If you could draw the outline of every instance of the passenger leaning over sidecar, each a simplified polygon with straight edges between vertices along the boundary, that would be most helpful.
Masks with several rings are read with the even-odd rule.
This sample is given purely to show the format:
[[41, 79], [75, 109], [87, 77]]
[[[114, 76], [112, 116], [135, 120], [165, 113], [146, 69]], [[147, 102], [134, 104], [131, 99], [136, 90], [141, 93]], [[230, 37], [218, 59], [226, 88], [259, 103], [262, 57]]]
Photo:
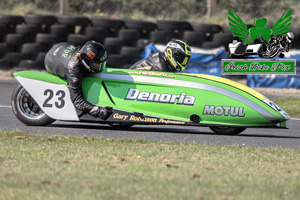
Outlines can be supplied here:
[[58, 76], [67, 80], [68, 82], [71, 99], [74, 105], [79, 109], [95, 117], [99, 117], [103, 119], [107, 119], [112, 113], [112, 107], [102, 107], [96, 106], [86, 101], [83, 95], [82, 88], [82, 79], [89, 73], [97, 73], [102, 71], [105, 66], [107, 58], [107, 54], [105, 49], [100, 43], [93, 41], [89, 41], [82, 47], [76, 47], [73, 45], [65, 42], [54, 45], [45, 56], [45, 66], [47, 71], [52, 74]]
[[130, 69], [141, 70], [160, 71], [169, 72], [179, 72], [184, 70], [188, 63], [190, 59], [191, 55], [191, 49], [189, 45], [184, 42], [180, 40], [172, 39], [167, 45], [165, 50], [166, 51], [162, 52], [155, 53], [146, 58], [139, 61], [132, 66], [131, 65]]

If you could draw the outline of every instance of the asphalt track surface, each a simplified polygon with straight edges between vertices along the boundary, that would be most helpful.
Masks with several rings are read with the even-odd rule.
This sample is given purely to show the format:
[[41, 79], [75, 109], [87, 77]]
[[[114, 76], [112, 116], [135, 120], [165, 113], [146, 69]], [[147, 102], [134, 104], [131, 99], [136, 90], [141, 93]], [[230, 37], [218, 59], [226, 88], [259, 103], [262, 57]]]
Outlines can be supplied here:
[[300, 119], [292, 119], [287, 122], [288, 129], [247, 128], [243, 133], [236, 136], [229, 136], [215, 135], [208, 127], [190, 127], [163, 125], [155, 126], [139, 125], [127, 130], [119, 130], [106, 125], [82, 123], [56, 122], [49, 126], [43, 127], [33, 127], [22, 124], [13, 114], [10, 101], [12, 92], [18, 83], [13, 80], [0, 80], [0, 130], [6, 130], [13, 131], [17, 130], [30, 133], [53, 134], [59, 134], [83, 136], [97, 136], [105, 138], [116, 138], [139, 139], [144, 139], [152, 141], [161, 141], [184, 142], [204, 144], [233, 145], [234, 144], [267, 147], [293, 148], [300, 149]]

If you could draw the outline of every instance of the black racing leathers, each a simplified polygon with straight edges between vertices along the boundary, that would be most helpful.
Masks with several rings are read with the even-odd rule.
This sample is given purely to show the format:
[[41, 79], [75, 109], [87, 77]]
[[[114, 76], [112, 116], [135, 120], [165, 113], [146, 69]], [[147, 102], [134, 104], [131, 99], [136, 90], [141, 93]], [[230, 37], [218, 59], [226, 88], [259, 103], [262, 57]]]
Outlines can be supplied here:
[[78, 57], [78, 53], [81, 47], [76, 47], [73, 45], [63, 42], [65, 43], [60, 43], [53, 46], [45, 56], [45, 66], [47, 71], [52, 74], [58, 76], [67, 80], [68, 82], [71, 99], [75, 106], [79, 109], [85, 112], [89, 113], [95, 106], [87, 101], [85, 99], [83, 95], [82, 88], [82, 81], [83, 77], [87, 75], [88, 71], [81, 62]]
[[136, 63], [130, 67], [130, 69], [141, 70], [159, 71], [168, 72], [174, 72], [174, 71], [168, 61], [167, 61], [165, 56], [163, 52], [159, 52], [151, 55], [148, 57]]

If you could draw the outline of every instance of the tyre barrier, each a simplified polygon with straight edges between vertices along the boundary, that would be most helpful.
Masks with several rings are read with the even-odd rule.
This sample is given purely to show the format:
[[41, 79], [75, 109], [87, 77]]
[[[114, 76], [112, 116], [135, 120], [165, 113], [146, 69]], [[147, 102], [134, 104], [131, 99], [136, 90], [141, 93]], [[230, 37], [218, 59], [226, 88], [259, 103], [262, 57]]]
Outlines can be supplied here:
[[[54, 44], [65, 41], [78, 45], [82, 45], [89, 40], [95, 40], [103, 44], [106, 48], [109, 54], [107, 64], [108, 67], [127, 67], [141, 59], [141, 54], [147, 44], [152, 43], [166, 44], [173, 38], [184, 40], [191, 46], [206, 49], [216, 48], [222, 46], [226, 48], [233, 38], [228, 24], [219, 25], [215, 24], [191, 23], [183, 21], [157, 20], [156, 23], [147, 21], [127, 19], [118, 19], [106, 18], [99, 16], [93, 16], [89, 18], [84, 16], [48, 15], [41, 15], [27, 14], [23, 16], [13, 15], [0, 15], [0, 69], [9, 69], [14, 67], [27, 69], [31, 68], [44, 69], [43, 59], [46, 53]], [[300, 48], [300, 27], [290, 27], [296, 37], [292, 44], [292, 48]]]
[[142, 37], [139, 31], [140, 30], [134, 29], [121, 29], [119, 32], [118, 37], [124, 41], [127, 46], [135, 46], [136, 41]]
[[174, 32], [173, 32], [169, 30], [157, 30], [159, 31], [155, 31], [151, 32], [150, 36], [150, 40], [152, 43], [165, 44], [173, 38], [174, 38], [175, 35]]
[[106, 50], [109, 56], [109, 54], [120, 54], [121, 48], [125, 46], [126, 45], [125, 41], [119, 38], [110, 37], [106, 37], [108, 38], [105, 38], [104, 45]]
[[158, 30], [157, 24], [150, 22], [138, 20], [125, 19], [124, 22], [126, 30], [127, 29], [133, 29], [137, 30], [141, 38], [149, 38], [151, 32], [156, 30], [157, 28]]
[[95, 27], [91, 26], [92, 27], [86, 27], [85, 31], [85, 35], [89, 37], [93, 40], [98, 41], [98, 42], [103, 43], [105, 38], [110, 36], [110, 32], [107, 29], [99, 27]]

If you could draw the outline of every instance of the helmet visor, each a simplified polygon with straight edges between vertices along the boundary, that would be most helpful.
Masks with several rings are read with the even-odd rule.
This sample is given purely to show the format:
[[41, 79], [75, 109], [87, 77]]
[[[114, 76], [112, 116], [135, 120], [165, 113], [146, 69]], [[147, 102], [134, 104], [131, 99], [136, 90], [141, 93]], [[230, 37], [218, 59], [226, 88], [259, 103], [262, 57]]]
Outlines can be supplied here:
[[174, 53], [174, 58], [178, 64], [184, 67], [186, 67], [186, 65], [187, 65], [189, 61], [191, 56], [189, 55], [187, 55], [183, 53]]
[[90, 60], [89, 59], [87, 63], [86, 63], [88, 66], [91, 72], [92, 71], [94, 73], [96, 73], [101, 72], [106, 65], [106, 61], [104, 62], [97, 62]]
[[95, 73], [101, 72], [105, 66], [106, 65], [106, 61], [102, 62], [96, 62], [91, 60], [87, 60], [87, 62], [84, 60], [82, 60], [83, 65], [92, 72]]

